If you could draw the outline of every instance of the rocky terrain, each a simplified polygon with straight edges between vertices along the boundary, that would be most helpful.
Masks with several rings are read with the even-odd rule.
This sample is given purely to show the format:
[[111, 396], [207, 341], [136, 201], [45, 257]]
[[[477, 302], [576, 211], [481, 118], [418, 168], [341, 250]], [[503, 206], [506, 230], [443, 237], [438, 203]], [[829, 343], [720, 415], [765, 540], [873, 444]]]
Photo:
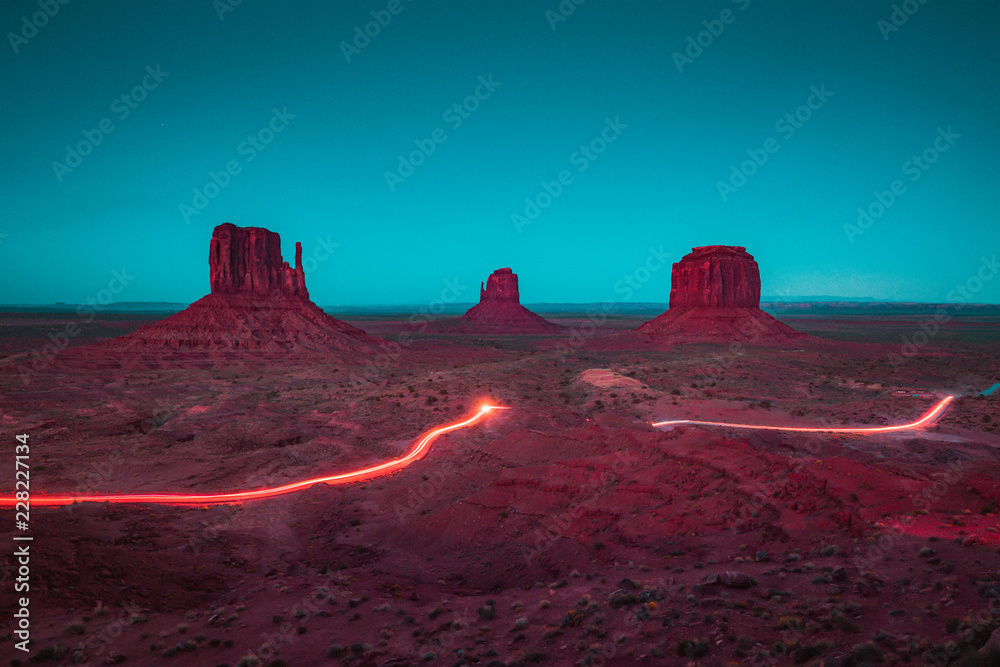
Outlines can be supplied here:
[[[888, 356], [899, 344], [840, 342], [839, 353], [761, 345], [751, 354], [731, 355], [729, 346], [702, 344], [636, 352], [602, 350], [595, 337], [568, 352], [545, 337], [416, 336], [401, 356], [373, 376], [356, 373], [361, 360], [297, 362], [130, 371], [61, 368], [56, 364], [23, 381], [12, 365], [0, 366], [5, 431], [32, 435], [32, 493], [234, 489], [275, 485], [321, 473], [355, 468], [398, 456], [421, 431], [469, 413], [484, 399], [512, 408], [473, 428], [442, 437], [424, 459], [397, 474], [355, 486], [324, 488], [234, 507], [78, 506], [33, 511], [32, 601], [35, 653], [53, 664], [249, 665], [578, 664], [786, 665], [953, 664], [982, 647], [998, 624], [1000, 524], [999, 397], [976, 397], [997, 378], [999, 322], [966, 326], [955, 319], [932, 347], [894, 367]], [[779, 424], [889, 424], [917, 418], [945, 391], [960, 397], [935, 430], [873, 437], [836, 437], [736, 432], [694, 426], [659, 432], [647, 422], [671, 417]], [[799, 319], [796, 324], [820, 340], [891, 340], [899, 326]], [[12, 608], [14, 560], [7, 551], [0, 604]], [[388, 339], [405, 330], [402, 318], [379, 328]], [[132, 323], [93, 324], [97, 337]], [[608, 324], [608, 332], [638, 325], [621, 318]]]
[[[0, 424], [31, 439], [31, 494], [214, 492], [255, 489], [361, 468], [400, 457], [420, 434], [471, 415], [484, 401], [505, 407], [479, 424], [441, 436], [424, 457], [396, 473], [353, 485], [319, 487], [267, 500], [205, 507], [82, 503], [31, 511], [31, 657], [13, 653], [13, 619], [0, 623], [0, 638], [10, 664], [269, 665], [746, 665], [996, 665], [1000, 638], [1000, 393], [980, 393], [1000, 379], [1000, 320], [992, 311], [952, 317], [919, 347], [911, 343], [920, 321], [805, 317], [793, 321], [807, 336], [760, 311], [758, 266], [742, 248], [700, 248], [674, 266], [670, 310], [651, 322], [622, 314], [567, 313], [554, 324], [520, 306], [516, 274], [501, 268], [481, 288], [481, 302], [461, 318], [415, 329], [407, 312], [348, 324], [325, 314], [308, 299], [299, 256], [294, 269], [281, 261], [277, 234], [225, 225], [215, 229], [210, 250], [211, 295], [164, 320], [133, 314], [80, 319], [77, 314], [0, 312]], [[859, 436], [735, 430], [699, 425], [653, 428], [652, 421], [685, 419], [792, 426], [886, 425], [912, 422], [945, 394], [957, 396], [947, 413], [930, 429]], [[14, 609], [18, 562], [8, 549], [1, 564], [0, 605]], [[4, 510], [3, 539], [12, 544], [14, 513]]]

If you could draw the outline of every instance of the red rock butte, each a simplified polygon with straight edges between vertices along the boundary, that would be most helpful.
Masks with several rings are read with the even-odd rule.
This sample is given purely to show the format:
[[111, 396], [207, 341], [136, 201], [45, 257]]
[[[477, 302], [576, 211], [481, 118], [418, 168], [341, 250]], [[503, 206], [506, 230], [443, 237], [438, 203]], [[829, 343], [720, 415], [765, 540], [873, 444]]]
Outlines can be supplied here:
[[296, 243], [295, 269], [291, 268], [281, 257], [280, 236], [265, 229], [253, 227], [241, 228], [228, 222], [215, 228], [210, 244], [209, 259], [211, 293], [240, 293], [273, 296], [300, 297], [308, 299], [301, 259], [301, 243]]
[[760, 309], [761, 284], [758, 264], [744, 247], [715, 245], [695, 248], [672, 267], [669, 308], [665, 313], [637, 328], [635, 332], [679, 341], [720, 340], [787, 340], [806, 336], [777, 320]]
[[302, 266], [301, 243], [296, 243], [295, 268], [282, 260], [279, 235], [266, 229], [253, 227], [240, 228], [228, 222], [215, 228], [210, 242], [209, 257], [210, 293], [184, 310], [156, 323], [146, 325], [129, 334], [110, 341], [113, 346], [139, 350], [173, 349], [178, 350], [250, 350], [282, 353], [300, 350], [322, 352], [359, 353], [374, 352], [381, 342], [361, 330], [326, 314], [309, 299]]
[[480, 302], [459, 318], [441, 324], [456, 331], [506, 334], [557, 334], [564, 331], [564, 327], [548, 321], [519, 304], [518, 276], [513, 273], [511, 268], [501, 268], [491, 274], [485, 284], [481, 284]]

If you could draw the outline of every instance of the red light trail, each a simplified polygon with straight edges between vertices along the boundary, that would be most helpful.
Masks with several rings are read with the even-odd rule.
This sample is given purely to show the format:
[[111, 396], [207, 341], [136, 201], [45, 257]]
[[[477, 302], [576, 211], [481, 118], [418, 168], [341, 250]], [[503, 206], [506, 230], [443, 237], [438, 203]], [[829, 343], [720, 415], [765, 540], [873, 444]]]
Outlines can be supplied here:
[[[508, 409], [498, 406], [482, 405], [474, 415], [466, 419], [433, 429], [418, 439], [413, 446], [404, 456], [373, 466], [353, 471], [308, 479], [276, 487], [221, 493], [195, 494], [126, 494], [71, 496], [30, 496], [30, 506], [62, 506], [80, 502], [109, 502], [121, 504], [209, 505], [220, 504], [233, 504], [283, 495], [300, 491], [318, 484], [339, 485], [367, 481], [399, 470], [422, 458], [429, 450], [432, 442], [442, 434], [471, 426], [481, 421], [493, 410]], [[0, 497], [0, 507], [15, 507], [18, 501], [13, 497]]]
[[683, 425], [700, 425], [759, 430], [772, 430], [794, 432], [836, 433], [855, 434], [868, 434], [919, 429], [926, 426], [941, 416], [955, 397], [950, 395], [942, 399], [917, 421], [900, 425], [877, 427], [793, 427], [731, 423], [689, 420], [670, 420], [651, 423], [653, 427]]
[[[422, 457], [429, 451], [431, 443], [442, 434], [471, 426], [481, 421], [493, 410], [508, 409], [500, 406], [484, 405], [469, 418], [433, 429], [418, 439], [413, 446], [404, 456], [373, 466], [353, 471], [308, 479], [276, 487], [218, 493], [194, 494], [161, 493], [155, 494], [118, 494], [96, 495], [30, 496], [30, 506], [64, 506], [79, 502], [109, 502], [121, 504], [199, 505], [232, 504], [274, 497], [296, 492], [320, 484], [339, 485], [366, 481], [401, 470]], [[919, 429], [927, 426], [942, 415], [954, 398], [951, 394], [940, 401], [918, 420], [902, 425], [875, 427], [793, 427], [690, 420], [670, 420], [651, 423], [653, 427], [683, 425], [697, 425], [744, 429], [826, 433], [869, 434]], [[19, 501], [15, 497], [3, 496], [0, 500], [0, 507], [15, 507]]]

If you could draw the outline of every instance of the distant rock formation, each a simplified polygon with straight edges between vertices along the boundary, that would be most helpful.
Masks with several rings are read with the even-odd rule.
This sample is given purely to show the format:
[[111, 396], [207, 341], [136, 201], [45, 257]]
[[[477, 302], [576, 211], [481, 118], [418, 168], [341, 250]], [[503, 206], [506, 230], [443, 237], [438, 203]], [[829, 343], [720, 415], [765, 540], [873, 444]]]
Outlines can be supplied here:
[[496, 302], [510, 302], [519, 303], [519, 292], [517, 275], [509, 268], [500, 268], [490, 275], [485, 285], [481, 284], [480, 303], [489, 301]]
[[173, 349], [178, 350], [249, 350], [280, 353], [303, 350], [322, 352], [364, 353], [375, 351], [382, 341], [369, 336], [363, 331], [326, 314], [309, 299], [305, 284], [300, 244], [296, 243], [296, 257], [294, 269], [281, 259], [280, 235], [265, 229], [252, 227], [242, 228], [225, 222], [214, 229], [209, 251], [210, 293], [182, 311], [109, 342], [115, 347], [139, 350]]
[[635, 333], [670, 339], [677, 342], [720, 339], [749, 341], [764, 340], [786, 340], [806, 336], [760, 310], [761, 285], [758, 264], [744, 247], [715, 245], [695, 248], [674, 265], [672, 270], [669, 308], [666, 312], [636, 329]]
[[301, 259], [301, 243], [296, 243], [295, 269], [282, 260], [279, 235], [266, 229], [253, 227], [242, 228], [229, 223], [225, 223], [215, 228], [210, 244], [209, 260], [211, 293], [240, 293], [270, 296], [302, 297], [308, 299]]
[[758, 265], [752, 256], [742, 247], [716, 245], [695, 248], [672, 268], [669, 308], [694, 307], [722, 307], [759, 308], [761, 289]]
[[463, 322], [484, 330], [491, 329], [499, 333], [529, 333], [534, 334], [557, 333], [564, 331], [563, 327], [548, 321], [521, 305], [519, 299], [518, 277], [510, 268], [502, 268], [493, 272], [481, 289], [480, 302], [458, 319]]
[[519, 301], [518, 276], [513, 273], [511, 268], [502, 268], [493, 272], [485, 283], [481, 283], [480, 302], [459, 318], [434, 322], [429, 328], [431, 332], [473, 334], [558, 334], [565, 331], [564, 327], [548, 321], [521, 305]]

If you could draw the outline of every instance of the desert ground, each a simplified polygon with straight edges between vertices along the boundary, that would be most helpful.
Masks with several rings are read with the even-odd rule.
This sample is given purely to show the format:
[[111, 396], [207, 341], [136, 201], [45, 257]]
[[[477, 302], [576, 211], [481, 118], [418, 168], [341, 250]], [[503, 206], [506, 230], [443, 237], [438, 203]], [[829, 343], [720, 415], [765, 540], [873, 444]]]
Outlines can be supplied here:
[[[0, 628], [9, 664], [250, 665], [628, 665], [900, 665], [995, 664], [975, 655], [1000, 624], [1000, 393], [978, 395], [1000, 379], [1000, 312], [970, 309], [927, 334], [928, 308], [783, 307], [780, 319], [812, 337], [791, 345], [632, 345], [618, 335], [650, 318], [642, 314], [538, 313], [570, 330], [554, 336], [485, 336], [432, 333], [408, 322], [406, 313], [336, 315], [394, 344], [381, 357], [345, 363], [314, 355], [281, 359], [208, 352], [188, 360], [114, 357], [90, 351], [95, 343], [164, 316], [150, 313], [104, 314], [86, 323], [70, 312], [0, 312], [0, 416], [12, 459], [15, 433], [31, 436], [31, 494], [230, 490], [271, 486], [398, 458], [422, 432], [470, 414], [484, 402], [506, 407], [475, 426], [441, 436], [425, 458], [392, 475], [345, 487], [318, 486], [296, 494], [230, 506], [188, 507], [83, 503], [31, 512], [31, 653], [12, 650], [14, 623], [7, 615]], [[687, 419], [802, 426], [887, 425], [913, 421], [949, 393], [957, 398], [939, 423], [927, 430], [858, 436], [751, 431], [695, 426], [654, 429], [652, 420]], [[10, 545], [4, 551], [0, 605], [15, 609], [17, 563]], [[72, 322], [80, 329], [54, 359], [32, 357]], [[4, 509], [1, 539], [13, 545], [14, 512]], [[13, 494], [13, 472], [7, 473], [4, 494]]]

